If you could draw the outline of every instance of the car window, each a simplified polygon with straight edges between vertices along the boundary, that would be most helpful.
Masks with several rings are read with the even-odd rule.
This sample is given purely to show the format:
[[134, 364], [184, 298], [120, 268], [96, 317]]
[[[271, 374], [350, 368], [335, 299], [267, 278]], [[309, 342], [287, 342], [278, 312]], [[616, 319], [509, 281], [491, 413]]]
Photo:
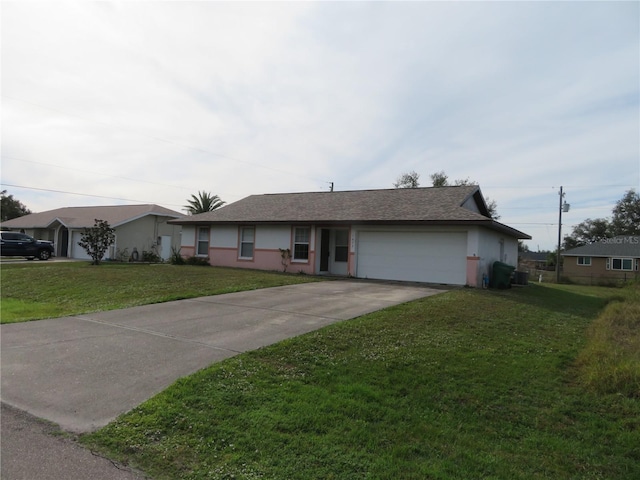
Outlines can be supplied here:
[[7, 232], [3, 232], [2, 234], [2, 238], [5, 240], [18, 240], [20, 234], [16, 233]]

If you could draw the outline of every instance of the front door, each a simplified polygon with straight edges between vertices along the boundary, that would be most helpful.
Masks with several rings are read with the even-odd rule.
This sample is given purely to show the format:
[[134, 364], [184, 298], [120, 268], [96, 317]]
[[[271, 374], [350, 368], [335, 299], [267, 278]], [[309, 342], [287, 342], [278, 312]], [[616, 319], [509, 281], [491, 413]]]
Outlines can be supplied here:
[[320, 254], [320, 265], [319, 272], [329, 272], [330, 246], [331, 230], [327, 229], [321, 229]]
[[331, 251], [330, 260], [330, 273], [337, 275], [347, 275], [348, 271], [349, 243], [349, 229], [337, 229], [331, 231], [330, 247]]
[[171, 246], [172, 236], [159, 236], [160, 244], [160, 255], [163, 260], [168, 260], [171, 256]]
[[58, 235], [58, 239], [56, 243], [59, 250], [57, 255], [60, 257], [68, 257], [69, 237], [69, 231], [67, 227], [61, 226]]

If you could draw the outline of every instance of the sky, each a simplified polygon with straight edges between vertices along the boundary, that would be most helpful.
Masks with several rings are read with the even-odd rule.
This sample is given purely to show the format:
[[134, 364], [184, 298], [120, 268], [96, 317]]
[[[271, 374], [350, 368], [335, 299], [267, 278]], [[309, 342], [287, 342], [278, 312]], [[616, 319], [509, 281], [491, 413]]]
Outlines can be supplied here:
[[401, 174], [415, 170], [422, 186], [431, 186], [430, 175], [444, 170], [450, 181], [467, 178], [479, 184], [484, 195], [497, 203], [500, 221], [534, 237], [525, 243], [533, 250], [553, 250], [557, 243], [560, 186], [571, 209], [563, 215], [563, 235], [587, 218], [609, 217], [616, 202], [630, 189], [640, 190], [640, 2], [188, 2], [176, 1], [60, 2], [1, 1], [1, 188], [35, 212], [70, 206], [154, 203], [181, 212], [191, 195], [203, 190], [231, 203], [252, 194], [319, 191], [391, 188]]

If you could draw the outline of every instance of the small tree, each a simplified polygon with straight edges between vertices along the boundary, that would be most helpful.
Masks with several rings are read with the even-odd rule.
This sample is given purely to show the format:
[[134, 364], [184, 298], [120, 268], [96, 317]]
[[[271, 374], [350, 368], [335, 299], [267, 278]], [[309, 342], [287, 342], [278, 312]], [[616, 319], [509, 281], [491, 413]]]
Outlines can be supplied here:
[[448, 177], [443, 170], [430, 175], [430, 177], [432, 181], [432, 186], [435, 187], [442, 187], [447, 186], [449, 185], [448, 181]]
[[393, 184], [395, 188], [419, 188], [419, 175], [416, 171], [412, 171], [407, 173], [402, 174]]
[[92, 265], [99, 265], [101, 260], [106, 252], [109, 246], [115, 242], [115, 230], [111, 228], [107, 221], [95, 219], [94, 227], [84, 228], [81, 239], [78, 243], [78, 245], [85, 249], [92, 259]]

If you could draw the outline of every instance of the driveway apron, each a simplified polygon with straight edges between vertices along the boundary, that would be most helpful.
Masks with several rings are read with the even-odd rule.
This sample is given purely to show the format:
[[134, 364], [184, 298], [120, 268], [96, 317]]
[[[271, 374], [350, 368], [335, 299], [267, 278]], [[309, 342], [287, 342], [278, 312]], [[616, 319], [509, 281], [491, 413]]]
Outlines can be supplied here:
[[1, 398], [4, 403], [58, 424], [64, 430], [81, 433], [97, 429], [161, 391], [177, 380], [217, 361], [312, 331], [336, 322], [349, 319], [390, 306], [442, 292], [425, 286], [341, 280], [280, 287], [214, 296], [69, 317], [1, 326]]

